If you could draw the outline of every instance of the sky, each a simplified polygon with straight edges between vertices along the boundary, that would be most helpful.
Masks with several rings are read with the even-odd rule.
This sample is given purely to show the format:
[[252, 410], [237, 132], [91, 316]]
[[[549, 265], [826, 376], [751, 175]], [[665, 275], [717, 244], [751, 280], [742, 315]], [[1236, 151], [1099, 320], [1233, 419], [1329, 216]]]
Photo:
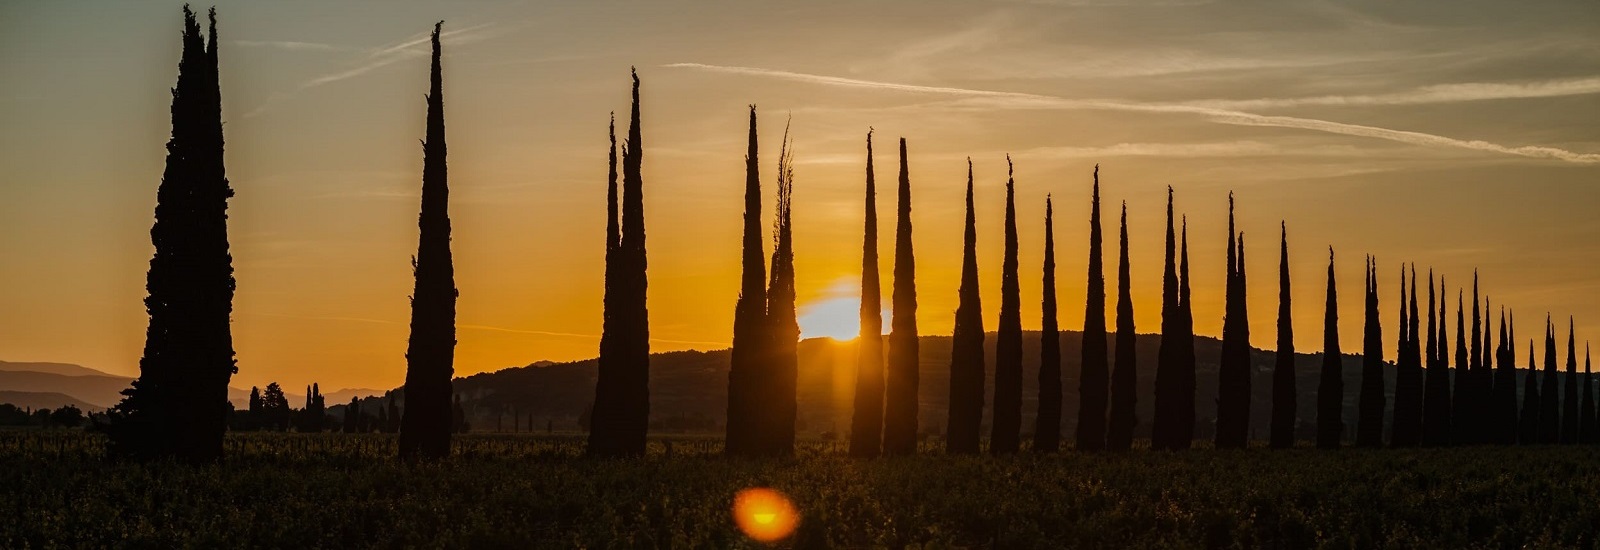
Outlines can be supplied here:
[[[229, 227], [237, 281], [233, 329], [239, 369], [232, 384], [388, 388], [403, 383], [428, 71], [426, 32], [444, 19], [444, 81], [458, 301], [457, 375], [595, 356], [600, 334], [608, 114], [629, 108], [629, 66], [641, 75], [652, 350], [717, 349], [729, 343], [737, 290], [747, 105], [759, 106], [762, 174], [769, 218], [779, 143], [787, 122], [795, 148], [794, 245], [803, 336], [854, 334], [861, 261], [866, 134], [874, 128], [884, 297], [891, 285], [897, 138], [908, 140], [920, 332], [950, 333], [959, 278], [966, 158], [974, 164], [985, 325], [997, 326], [1007, 153], [1015, 165], [1024, 329], [1039, 328], [1044, 202], [1053, 196], [1061, 326], [1082, 328], [1087, 267], [1091, 173], [1100, 165], [1108, 284], [1115, 285], [1117, 208], [1128, 205], [1136, 324], [1141, 332], [1158, 331], [1166, 187], [1188, 218], [1197, 333], [1221, 333], [1228, 193], [1233, 191], [1245, 240], [1252, 344], [1275, 348], [1279, 227], [1287, 223], [1296, 349], [1320, 351], [1328, 249], [1336, 250], [1342, 348], [1360, 350], [1362, 257], [1378, 257], [1386, 345], [1393, 358], [1401, 262], [1444, 276], [1451, 317], [1476, 268], [1494, 309], [1514, 307], [1526, 336], [1538, 336], [1542, 316], [1574, 320], [1580, 349], [1600, 327], [1600, 5], [1593, 2], [1271, 2], [1042, 0], [1027, 2], [222, 2], [217, 4], [228, 175], [234, 188]], [[0, 360], [73, 362], [116, 374], [135, 376], [147, 319], [141, 302], [180, 42], [181, 2], [0, 2]]]

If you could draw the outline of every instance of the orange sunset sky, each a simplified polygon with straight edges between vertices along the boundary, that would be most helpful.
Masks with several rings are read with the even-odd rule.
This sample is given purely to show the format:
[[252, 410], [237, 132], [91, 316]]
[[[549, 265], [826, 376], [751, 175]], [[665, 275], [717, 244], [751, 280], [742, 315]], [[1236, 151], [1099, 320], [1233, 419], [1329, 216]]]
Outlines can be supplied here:
[[[428, 30], [443, 18], [445, 95], [458, 310], [457, 374], [595, 356], [600, 331], [608, 112], [627, 110], [629, 66], [642, 77], [652, 350], [725, 348], [737, 290], [746, 105], [760, 106], [763, 181], [771, 186], [786, 116], [797, 153], [794, 218], [799, 309], [804, 336], [853, 336], [859, 283], [865, 133], [876, 127], [883, 289], [889, 295], [897, 137], [909, 139], [921, 331], [948, 335], [956, 303], [966, 157], [975, 163], [985, 323], [992, 331], [997, 316], [1006, 153], [1016, 160], [1024, 328], [1038, 329], [1044, 198], [1054, 194], [1061, 326], [1082, 327], [1091, 169], [1101, 164], [1109, 283], [1115, 285], [1116, 205], [1129, 204], [1137, 325], [1143, 333], [1159, 328], [1163, 200], [1170, 184], [1189, 219], [1197, 333], [1221, 333], [1227, 193], [1234, 190], [1247, 243], [1252, 343], [1273, 348], [1279, 221], [1289, 225], [1297, 347], [1320, 351], [1327, 247], [1337, 248], [1343, 349], [1360, 350], [1362, 255], [1378, 256], [1386, 342], [1393, 353], [1400, 262], [1447, 276], [1452, 319], [1456, 292], [1479, 269], [1492, 304], [1517, 308], [1523, 335], [1538, 336], [1543, 315], [1576, 319], [1579, 346], [1600, 332], [1600, 6], [1592, 2], [1415, 4], [1371, 2], [1040, 1], [1028, 2], [223, 2], [218, 5], [232, 243], [237, 282], [233, 328], [239, 368], [232, 384], [388, 388], [402, 383], [420, 183]], [[147, 318], [141, 302], [178, 57], [181, 2], [0, 2], [0, 360], [70, 362], [135, 376]]]

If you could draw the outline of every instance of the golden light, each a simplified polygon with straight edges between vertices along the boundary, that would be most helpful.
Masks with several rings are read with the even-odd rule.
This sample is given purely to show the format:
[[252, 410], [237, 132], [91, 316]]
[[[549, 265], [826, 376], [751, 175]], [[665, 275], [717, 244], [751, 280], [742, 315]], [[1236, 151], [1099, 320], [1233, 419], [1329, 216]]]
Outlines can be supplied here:
[[765, 543], [775, 542], [784, 539], [792, 534], [799, 522], [799, 515], [788, 498], [774, 489], [757, 487], [741, 490], [735, 495], [733, 505], [733, 515], [736, 523], [742, 532], [754, 540]]

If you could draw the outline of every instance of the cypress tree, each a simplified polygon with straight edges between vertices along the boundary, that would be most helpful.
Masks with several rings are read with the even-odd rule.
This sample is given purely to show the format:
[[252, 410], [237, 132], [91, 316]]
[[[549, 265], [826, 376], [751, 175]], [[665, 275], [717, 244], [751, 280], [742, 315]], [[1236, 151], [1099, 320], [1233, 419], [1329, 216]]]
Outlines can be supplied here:
[[1014, 182], [1009, 154], [1005, 222], [1004, 255], [1002, 268], [1001, 303], [997, 341], [994, 405], [994, 415], [990, 440], [991, 452], [995, 454], [1013, 454], [1020, 448], [1021, 406], [1021, 358], [1020, 294], [1018, 275], [1018, 240], [1015, 219]]
[[[1038, 411], [1035, 425], [1033, 450], [1037, 452], [1053, 452], [1059, 451], [1062, 407], [1062, 390], [1060, 366], [1060, 339], [1057, 319], [1055, 286], [1055, 265], [1053, 239], [1053, 206], [1051, 197], [1047, 194], [1045, 224], [1045, 246], [1044, 253], [1041, 309], [1042, 313], [1041, 330]], [[1078, 433], [1082, 435], [1082, 419]]]
[[1169, 450], [1174, 448], [1172, 433], [1178, 420], [1175, 416], [1180, 374], [1181, 351], [1179, 341], [1179, 333], [1182, 329], [1176, 263], [1173, 198], [1173, 190], [1169, 185], [1166, 221], [1161, 338], [1158, 351], [1158, 362], [1154, 383], [1154, 415], [1152, 429], [1152, 449]]
[[[1427, 367], [1423, 408], [1423, 421], [1422, 444], [1430, 446], [1443, 446], [1450, 442], [1450, 425], [1451, 408], [1448, 356], [1445, 351], [1448, 347], [1443, 294], [1443, 278], [1439, 278], [1439, 287], [1435, 288], [1432, 271], [1430, 269], [1428, 306]], [[1438, 309], [1434, 310], [1437, 299]]]
[[1137, 400], [1136, 331], [1131, 294], [1131, 273], [1129, 255], [1126, 201], [1123, 202], [1121, 214], [1119, 248], [1117, 322], [1115, 357], [1110, 389], [1110, 413], [1108, 419], [1107, 448], [1116, 452], [1131, 449], [1134, 429], [1137, 424], [1136, 409]]
[[1270, 436], [1270, 445], [1274, 448], [1290, 448], [1294, 446], [1295, 436], [1297, 400], [1295, 382], [1293, 328], [1291, 305], [1290, 275], [1289, 271], [1286, 222], [1281, 224], [1282, 235], [1280, 253], [1279, 306], [1277, 328], [1277, 347], [1273, 375], [1273, 403]]
[[454, 285], [454, 274], [450, 246], [450, 221], [448, 217], [448, 192], [439, 39], [441, 23], [436, 24], [432, 37], [431, 89], [429, 94], [421, 213], [419, 217], [420, 243], [414, 266], [416, 280], [412, 303], [411, 336], [407, 355], [408, 365], [405, 388], [407, 403], [400, 424], [399, 455], [405, 459], [440, 459], [448, 456], [450, 448], [451, 379], [453, 375], [453, 352], [455, 344], [455, 309], [458, 292]]
[[1576, 321], [1569, 317], [1569, 335], [1565, 382], [1563, 386], [1562, 417], [1560, 442], [1564, 444], [1575, 444], [1580, 442], [1579, 400], [1578, 387], [1580, 383], [1578, 377], [1575, 353], [1575, 337], [1573, 333]]
[[[1504, 445], [1513, 445], [1518, 442], [1519, 418], [1516, 390], [1517, 386], [1514, 347], [1514, 336], [1502, 331], [1500, 344], [1497, 350], [1497, 362], [1490, 381], [1490, 365], [1486, 358], [1483, 366], [1485, 382], [1481, 383], [1481, 391], [1490, 396], [1489, 414], [1484, 417], [1488, 422], [1489, 441]], [[1485, 350], [1489, 347], [1490, 339], [1489, 334], [1491, 323], [1486, 323], [1483, 339]], [[1509, 330], [1503, 315], [1501, 322], [1503, 331]], [[1485, 319], [1489, 319], [1486, 307], [1484, 314]]]
[[1475, 442], [1478, 436], [1477, 431], [1483, 429], [1481, 425], [1476, 425], [1471, 422], [1480, 404], [1473, 405], [1467, 398], [1470, 393], [1472, 374], [1469, 370], [1469, 364], [1464, 320], [1465, 314], [1463, 291], [1458, 289], [1458, 301], [1456, 331], [1455, 362], [1451, 408], [1453, 412], [1451, 420], [1451, 439], [1454, 443], [1461, 444]]
[[360, 431], [360, 410], [358, 398], [353, 395], [345, 410], [344, 427], [344, 433], [356, 433]]
[[1560, 442], [1560, 431], [1561, 397], [1558, 378], [1558, 370], [1553, 323], [1547, 314], [1547, 326], [1545, 344], [1545, 369], [1542, 377], [1539, 425], [1540, 441], [1545, 444], [1555, 444]]
[[966, 210], [961, 283], [958, 292], [959, 300], [954, 322], [946, 444], [949, 453], [971, 454], [979, 452], [981, 418], [983, 409], [985, 372], [984, 333], [976, 254], [976, 237], [972, 166], [969, 157], [966, 196]]
[[[1105, 449], [1109, 381], [1105, 311], [1105, 288], [1102, 259], [1102, 240], [1099, 201], [1098, 164], [1095, 169], [1090, 220], [1090, 235], [1087, 282], [1087, 295], [1083, 333], [1079, 382], [1079, 407], [1076, 443], [1078, 449], [1088, 451]], [[1054, 398], [1059, 400], [1059, 392]]]
[[1382, 445], [1383, 435], [1383, 423], [1386, 407], [1385, 384], [1383, 377], [1383, 354], [1377, 278], [1375, 260], [1369, 256], [1368, 265], [1362, 382], [1358, 405], [1358, 420], [1356, 442], [1357, 447], [1377, 447]]
[[1416, 296], [1416, 268], [1412, 264], [1409, 298], [1406, 296], [1406, 281], [1402, 280], [1401, 350], [1401, 356], [1397, 360], [1397, 379], [1395, 395], [1395, 410], [1391, 440], [1392, 446], [1401, 447], [1414, 446], [1420, 443], [1424, 393], [1423, 371], [1421, 365], [1421, 354], [1419, 319]]
[[1233, 195], [1230, 191], [1229, 198], [1227, 265], [1225, 277], [1225, 311], [1219, 372], [1215, 442], [1216, 448], [1243, 448], [1248, 441], [1249, 388], [1249, 344], [1241, 330], [1245, 314], [1239, 247], [1239, 235], [1235, 232]]
[[1485, 443], [1489, 436], [1483, 433], [1483, 427], [1496, 425], [1496, 414], [1493, 409], [1485, 411], [1482, 407], [1481, 397], [1493, 394], [1484, 390], [1483, 385], [1487, 382], [1492, 385], [1492, 378], [1486, 381], [1484, 375], [1485, 370], [1493, 367], [1484, 363], [1487, 345], [1483, 342], [1484, 332], [1480, 315], [1486, 316], [1480, 302], [1478, 274], [1475, 269], [1473, 282], [1474, 298], [1473, 304], [1472, 335], [1469, 351], [1468, 378], [1471, 389], [1468, 393], [1461, 396], [1465, 402], [1456, 404], [1455, 409], [1469, 412], [1467, 435], [1472, 443]]
[[767, 279], [761, 229], [761, 207], [756, 108], [750, 105], [742, 241], [743, 246], [741, 288], [736, 304], [730, 367], [725, 452], [734, 455], [752, 455], [760, 452], [762, 408], [768, 405], [761, 401], [763, 374], [762, 369], [768, 367], [772, 336], [767, 324]]
[[882, 320], [877, 248], [877, 216], [875, 202], [875, 176], [872, 147], [872, 132], [869, 128], [866, 141], [867, 151], [865, 212], [862, 279], [862, 299], [860, 309], [859, 353], [850, 452], [851, 456], [864, 457], [877, 456], [879, 449], [879, 436], [882, 424], [884, 389]]
[[1197, 366], [1194, 339], [1192, 296], [1190, 289], [1190, 276], [1187, 240], [1187, 225], [1185, 216], [1182, 222], [1180, 242], [1179, 295], [1182, 329], [1179, 338], [1181, 356], [1179, 372], [1181, 376], [1177, 407], [1178, 417], [1173, 441], [1176, 449], [1188, 449], [1193, 444], [1195, 420], [1196, 370]]
[[1591, 444], [1600, 443], [1600, 425], [1597, 426], [1595, 393], [1592, 370], [1589, 353], [1589, 347], [1586, 342], [1585, 368], [1582, 377], [1582, 384], [1580, 412], [1580, 441], [1585, 444]]
[[911, 207], [911, 192], [905, 139], [901, 137], [899, 145], [900, 160], [894, 276], [892, 296], [893, 308], [888, 348], [888, 396], [884, 440], [884, 452], [892, 454], [912, 454], [916, 449], [919, 372], [918, 331], [916, 321], [916, 309], [915, 268], [912, 235]]
[[1541, 443], [1539, 430], [1541, 413], [1543, 408], [1538, 377], [1538, 371], [1534, 358], [1533, 342], [1530, 338], [1528, 367], [1523, 387], [1524, 392], [1521, 419], [1519, 426], [1519, 443], [1529, 445]]
[[1327, 282], [1324, 329], [1324, 350], [1319, 382], [1317, 402], [1317, 446], [1321, 449], [1337, 449], [1341, 445], [1343, 425], [1343, 393], [1342, 356], [1337, 325], [1338, 313], [1334, 263], [1334, 252], [1331, 246]]
[[762, 455], [787, 456], [793, 452], [797, 411], [797, 346], [799, 334], [795, 305], [796, 300], [791, 208], [792, 204], [793, 162], [787, 123], [779, 159], [774, 235], [775, 245], [771, 260], [771, 276], [767, 293], [767, 320], [770, 343], [770, 364], [762, 377], [765, 381], [761, 393], [764, 406], [755, 410], [761, 425], [755, 437], [759, 438]]

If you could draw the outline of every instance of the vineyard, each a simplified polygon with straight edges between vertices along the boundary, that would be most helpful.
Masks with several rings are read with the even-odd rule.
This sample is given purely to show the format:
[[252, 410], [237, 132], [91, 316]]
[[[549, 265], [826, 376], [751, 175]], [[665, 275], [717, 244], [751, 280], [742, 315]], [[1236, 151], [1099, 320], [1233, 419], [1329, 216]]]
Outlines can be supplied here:
[[0, 431], [0, 546], [11, 548], [96, 547], [119, 544], [135, 547], [752, 547], [729, 517], [733, 493], [746, 487], [772, 487], [790, 496], [802, 517], [795, 535], [779, 544], [792, 547], [971, 546], [1014, 548], [1071, 547], [1583, 547], [1595, 545], [1600, 480], [1591, 449], [1576, 447], [1474, 447], [1443, 449], [1318, 451], [1253, 449], [1196, 453], [1151, 452], [963, 457], [937, 454], [932, 446], [913, 456], [854, 461], [834, 442], [802, 441], [793, 459], [744, 460], [722, 457], [720, 439], [652, 439], [644, 459], [584, 459], [581, 436], [458, 436], [451, 459], [441, 464], [408, 466], [397, 460], [393, 435], [230, 434], [225, 463], [209, 466], [121, 463], [103, 459], [99, 436], [73, 431]]

